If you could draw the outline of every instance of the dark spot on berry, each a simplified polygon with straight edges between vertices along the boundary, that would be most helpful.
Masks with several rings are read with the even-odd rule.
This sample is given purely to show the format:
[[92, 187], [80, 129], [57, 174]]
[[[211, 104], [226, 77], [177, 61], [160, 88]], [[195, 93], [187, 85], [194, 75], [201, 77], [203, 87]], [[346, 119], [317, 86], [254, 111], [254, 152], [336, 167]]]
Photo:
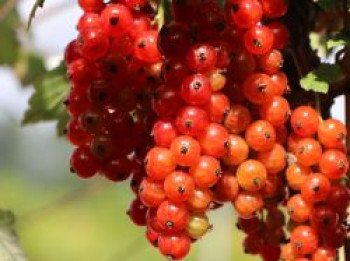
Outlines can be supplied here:
[[181, 195], [182, 194], [185, 192], [185, 188], [181, 186], [179, 188], [178, 186], [178, 191]]
[[166, 225], [167, 228], [172, 229], [174, 227], [174, 223], [171, 221], [166, 221], [165, 225]]
[[116, 26], [117, 25], [119, 21], [119, 17], [113, 17], [109, 19], [109, 22], [111, 26]]

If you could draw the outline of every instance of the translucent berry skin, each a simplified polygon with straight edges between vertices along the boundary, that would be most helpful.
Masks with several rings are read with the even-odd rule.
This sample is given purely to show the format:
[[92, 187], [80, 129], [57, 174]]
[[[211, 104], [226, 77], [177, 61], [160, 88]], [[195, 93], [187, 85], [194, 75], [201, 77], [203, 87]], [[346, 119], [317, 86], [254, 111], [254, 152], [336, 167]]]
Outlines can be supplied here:
[[226, 95], [222, 93], [218, 92], [211, 94], [209, 102], [205, 107], [210, 119], [212, 122], [221, 123], [224, 121], [226, 113], [230, 110], [230, 102]]
[[200, 106], [205, 104], [209, 102], [211, 94], [211, 87], [209, 79], [205, 76], [201, 74], [195, 74], [189, 76], [184, 79], [181, 85], [181, 87], [180, 94], [182, 98], [187, 104]]
[[188, 200], [192, 195], [194, 191], [195, 186], [193, 178], [186, 173], [181, 171], [175, 171], [173, 172], [167, 176], [164, 182], [164, 190], [166, 195], [169, 200], [176, 202], [184, 202]]
[[220, 163], [216, 158], [209, 156], [201, 156], [199, 160], [196, 165], [192, 166], [190, 169], [190, 174], [193, 178], [195, 182], [195, 184], [199, 187], [210, 187], [216, 184], [222, 174]]
[[78, 22], [77, 27], [78, 31], [82, 31], [89, 28], [95, 28], [102, 27], [102, 21], [99, 15], [95, 13], [93, 13], [87, 12], [89, 13], [84, 13], [80, 18]]
[[246, 161], [239, 165], [236, 172], [237, 180], [240, 186], [241, 187], [245, 190], [250, 191], [257, 191], [261, 189], [265, 184], [267, 176], [267, 172], [265, 167], [263, 164], [256, 160], [255, 160], [250, 159]]
[[175, 122], [175, 124], [180, 133], [183, 134], [192, 136], [196, 137], [200, 135], [203, 131], [209, 124], [209, 119], [208, 115], [205, 110], [199, 107], [193, 106], [186, 106], [181, 109], [178, 113]]
[[147, 227], [146, 233], [146, 237], [148, 241], [152, 246], [157, 247], [158, 247], [158, 242], [160, 235], [161, 234], [157, 232], [152, 229], [153, 228]]
[[81, 57], [79, 50], [79, 48], [78, 44], [76, 40], [74, 40], [67, 44], [67, 45], [64, 52], [64, 60], [66, 65], [69, 66], [69, 64], [78, 59]]
[[294, 152], [297, 158], [299, 164], [305, 166], [312, 166], [316, 164], [320, 161], [322, 154], [322, 148], [319, 142], [312, 138], [303, 138], [297, 142], [296, 147]]
[[78, 120], [73, 118], [67, 124], [66, 131], [67, 129], [67, 138], [70, 143], [77, 146], [84, 145], [88, 144], [90, 139], [89, 135], [80, 127]]
[[339, 248], [343, 246], [345, 242], [347, 233], [345, 228], [343, 225], [339, 224], [334, 230], [330, 230], [328, 233], [323, 236], [324, 244], [332, 248]]
[[266, 102], [273, 98], [274, 94], [274, 85], [271, 80], [271, 79], [267, 74], [259, 73], [254, 73], [247, 77], [242, 86], [244, 93], [245, 97], [251, 102], [255, 104], [261, 104]]
[[268, 52], [272, 49], [274, 42], [274, 35], [272, 31], [267, 27], [262, 25], [257, 25], [247, 30], [249, 31], [247, 31], [244, 35], [244, 42], [245, 46], [248, 51], [249, 52], [256, 55], [260, 55], [264, 54]]
[[269, 121], [273, 126], [278, 127], [284, 124], [285, 124], [289, 117], [290, 109], [290, 107], [288, 101], [282, 97], [278, 96], [274, 96], [273, 98], [265, 103], [261, 105], [260, 111], [261, 119], [262, 119]]
[[177, 203], [171, 202], [166, 200], [162, 202], [157, 211], [157, 219], [160, 225], [164, 230], [164, 231], [173, 233], [176, 232], [180, 231], [186, 228], [187, 225], [189, 220], [189, 214], [188, 209], [185, 204], [181, 203]]
[[261, 120], [260, 120], [253, 122], [247, 129], [245, 134], [245, 138], [249, 147], [250, 147], [256, 151], [266, 151], [270, 150], [274, 147], [276, 140], [276, 133], [274, 128], [269, 122]]
[[239, 104], [233, 104], [230, 109], [226, 116], [224, 121], [224, 125], [228, 131], [230, 133], [234, 134], [238, 134], [246, 130], [249, 125], [250, 124], [252, 119], [250, 111], [245, 107]]
[[260, 237], [260, 235], [253, 234], [249, 234], [244, 238], [243, 243], [244, 252], [248, 254], [255, 255], [261, 252], [262, 246], [263, 248], [264, 241], [262, 237]]
[[96, 60], [105, 57], [108, 51], [109, 47], [109, 42], [106, 34], [105, 31], [99, 28], [90, 28], [81, 32], [78, 37], [78, 43], [80, 51], [83, 57], [88, 60]]
[[285, 167], [287, 163], [286, 160], [286, 153], [284, 147], [279, 144], [276, 143], [272, 149], [268, 151], [264, 151], [258, 152], [257, 156], [257, 160], [261, 162], [266, 168], [267, 172], [270, 174], [276, 174], [282, 171]]
[[131, 13], [129, 9], [123, 5], [119, 4], [111, 4], [104, 8], [104, 9], [101, 14], [101, 18], [104, 25], [104, 27], [107, 33], [114, 38], [120, 38], [128, 33], [130, 29], [133, 24], [133, 18]]
[[165, 235], [161, 235], [158, 240], [158, 247], [162, 254], [170, 260], [179, 260], [185, 257], [189, 253], [191, 245], [191, 239], [184, 233], [179, 233], [181, 234]]
[[259, 57], [259, 65], [262, 70], [268, 74], [271, 75], [278, 73], [281, 68], [283, 64], [283, 57], [280, 51], [274, 49], [269, 52]]
[[186, 135], [182, 135], [174, 139], [172, 143], [171, 142], [170, 150], [173, 156], [174, 160], [177, 165], [185, 167], [189, 167], [195, 165], [199, 160], [201, 154], [201, 150], [199, 142], [195, 139], [191, 137]]
[[104, 5], [102, 0], [80, 0], [78, 1], [81, 8], [86, 12], [98, 12], [103, 8], [103, 4]]
[[293, 133], [289, 134], [289, 135], [287, 139], [287, 148], [289, 152], [295, 153], [297, 150], [297, 145], [300, 140], [303, 139], [303, 138], [294, 133]]
[[294, 261], [296, 260], [298, 256], [294, 251], [291, 243], [286, 243], [288, 244], [282, 245], [281, 250], [281, 257], [283, 260], [290, 261]]
[[319, 168], [321, 173], [322, 173], [330, 179], [338, 179], [344, 176], [347, 172], [349, 168], [349, 163], [345, 154], [342, 152], [338, 150], [328, 150], [323, 153], [319, 163]]
[[336, 211], [341, 214], [345, 212], [350, 202], [350, 192], [348, 188], [344, 185], [340, 184], [334, 184], [332, 186], [329, 194], [327, 200], [328, 205], [330, 206]]
[[268, 18], [272, 18], [274, 19], [279, 18], [285, 15], [287, 11], [288, 7], [286, 1], [282, 0], [262, 0], [260, 1], [263, 9], [263, 14]]
[[178, 136], [178, 132], [176, 128], [174, 123], [172, 121], [164, 120], [158, 120], [154, 125], [152, 131], [154, 140], [156, 145], [160, 147], [169, 148], [174, 139]]
[[175, 163], [173, 159], [173, 156], [170, 150], [165, 148], [155, 147], [148, 152], [148, 153], [146, 157], [146, 171], [148, 176], [153, 179], [157, 181], [159, 181], [164, 180], [166, 176], [175, 170]]
[[240, 28], [248, 28], [253, 26], [257, 24], [261, 20], [263, 13], [261, 4], [256, 0], [246, 0], [240, 1], [236, 0], [232, 0], [231, 2], [232, 6], [231, 11], [231, 16], [235, 24]]
[[222, 158], [223, 162], [227, 165], [232, 166], [236, 166], [240, 164], [248, 158], [249, 152], [249, 147], [245, 140], [240, 136], [239, 135], [231, 134], [229, 137], [229, 147], [226, 153]]
[[139, 198], [137, 198], [133, 200], [129, 208], [128, 213], [129, 216], [133, 223], [138, 226], [145, 226], [147, 222], [146, 221], [146, 214], [148, 210], [148, 208], [141, 202]]
[[329, 149], [343, 149], [345, 144], [345, 139], [347, 134], [347, 130], [344, 124], [339, 121], [335, 119], [328, 119], [324, 121], [319, 125], [318, 134], [318, 138], [322, 145]]
[[286, 176], [289, 187], [291, 187], [293, 190], [300, 191], [302, 184], [304, 184], [307, 177], [307, 176], [311, 174], [311, 169], [308, 167], [303, 166], [298, 164], [291, 164], [286, 170]]
[[336, 250], [330, 247], [324, 246], [320, 246], [315, 252], [312, 256], [312, 261], [329, 261], [336, 260]]
[[158, 49], [157, 44], [158, 32], [156, 31], [151, 30], [142, 33], [135, 39], [134, 48], [134, 54], [136, 58], [143, 62], [148, 63], [154, 63], [161, 59], [161, 55]]
[[287, 77], [284, 72], [278, 71], [280, 72], [275, 73], [270, 76], [271, 78], [271, 80], [274, 84], [274, 91], [276, 96], [281, 96], [285, 94], [287, 92], [288, 88], [288, 81]]
[[182, 105], [180, 97], [177, 89], [170, 88], [168, 87], [162, 86], [162, 87], [158, 89], [155, 96], [153, 97], [152, 102], [152, 108], [157, 115], [161, 117], [170, 117], [176, 115], [176, 114], [178, 110]]
[[301, 194], [302, 196], [306, 201], [314, 203], [326, 200], [329, 194], [331, 187], [331, 185], [329, 179], [323, 175], [319, 173], [314, 173], [310, 175], [306, 178], [305, 182], [301, 187]]
[[322, 205], [315, 207], [312, 212], [310, 217], [311, 225], [314, 229], [320, 233], [325, 233], [327, 232], [335, 229], [338, 223], [338, 214], [329, 206], [325, 205]]
[[289, 199], [287, 203], [287, 209], [291, 219], [296, 222], [301, 223], [308, 221], [313, 209], [313, 204], [306, 201], [303, 198], [300, 194], [296, 194]]
[[215, 195], [217, 200], [221, 202], [233, 201], [235, 199], [239, 192], [240, 187], [239, 186], [237, 179], [233, 174], [225, 171], [222, 177], [218, 182], [215, 187]]
[[198, 73], [202, 73], [206, 72], [210, 70], [215, 66], [217, 59], [217, 55], [214, 47], [210, 45], [204, 44], [196, 44], [198, 45], [193, 45], [188, 51], [186, 55], [186, 62], [187, 66], [190, 70]]
[[255, 192], [241, 191], [237, 196], [233, 202], [235, 209], [237, 212], [239, 217], [246, 219], [249, 219], [255, 216], [257, 211], [258, 211], [262, 208], [264, 204], [263, 200], [261, 196], [258, 192]]
[[292, 231], [291, 236], [291, 242], [293, 250], [293, 251], [299, 255], [302, 255], [313, 254], [316, 250], [318, 246], [318, 240], [319, 242], [318, 236], [315, 230], [309, 226], [298, 226]]
[[280, 50], [283, 50], [288, 45], [290, 36], [288, 28], [283, 23], [276, 21], [270, 22], [267, 26], [273, 34], [274, 39], [273, 48]]
[[187, 205], [191, 212], [199, 213], [203, 213], [204, 212], [209, 208], [210, 204], [214, 199], [214, 196], [212, 191], [208, 188], [204, 188], [196, 187], [193, 194], [189, 200], [187, 201]]
[[299, 106], [298, 108], [294, 110], [291, 116], [291, 125], [294, 132], [298, 135], [302, 137], [309, 137], [313, 135], [317, 132], [319, 125], [319, 116], [315, 109], [309, 106]]
[[187, 234], [193, 239], [199, 239], [201, 238], [207, 233], [211, 226], [209, 222], [208, 217], [204, 214], [191, 214], [189, 222], [186, 229]]
[[148, 207], [158, 207], [166, 198], [166, 196], [163, 187], [163, 183], [161, 182], [154, 181], [148, 178], [145, 178], [141, 183], [139, 189], [139, 196], [142, 203]]
[[75, 149], [70, 158], [70, 164], [73, 171], [81, 178], [90, 178], [94, 176], [98, 171], [99, 169], [99, 165], [97, 161], [91, 152], [90, 148], [86, 146], [80, 146]]
[[206, 155], [212, 156], [218, 158], [224, 155], [227, 151], [229, 143], [229, 135], [225, 128], [221, 125], [216, 123], [212, 123], [207, 126], [199, 136], [198, 138], [201, 148], [202, 153]]

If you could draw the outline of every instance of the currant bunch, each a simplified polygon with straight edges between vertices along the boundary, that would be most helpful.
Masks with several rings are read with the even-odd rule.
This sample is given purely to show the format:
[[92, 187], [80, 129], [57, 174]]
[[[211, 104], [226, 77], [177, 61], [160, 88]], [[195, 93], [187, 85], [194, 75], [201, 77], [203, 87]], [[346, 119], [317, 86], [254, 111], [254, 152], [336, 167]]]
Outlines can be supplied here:
[[[212, 228], [207, 213], [227, 203], [231, 203], [238, 216], [237, 227], [246, 234], [243, 244], [246, 253], [260, 256], [264, 261], [293, 260], [334, 260], [336, 249], [342, 246], [346, 235], [345, 218], [350, 199], [350, 193], [344, 182], [349, 165], [346, 155], [345, 139], [347, 134], [346, 126], [334, 119], [322, 120], [317, 111], [309, 105], [292, 108], [284, 95], [290, 90], [287, 77], [283, 70], [283, 52], [289, 43], [289, 29], [279, 20], [287, 13], [288, 5], [285, 0], [226, 0], [223, 7], [214, 0], [175, 0], [170, 3], [172, 21], [161, 26], [157, 24], [154, 8], [145, 0], [113, 0], [108, 3], [98, 0], [79, 0], [84, 13], [77, 24], [78, 37], [67, 45], [65, 56], [71, 87], [66, 103], [71, 119], [67, 127], [67, 138], [76, 148], [71, 157], [71, 168], [79, 177], [89, 178], [99, 174], [115, 182], [131, 179], [130, 186], [136, 196], [127, 212], [134, 224], [145, 227], [147, 240], [169, 259], [182, 260], [189, 252], [192, 244], [205, 235]], [[283, 209], [287, 209], [288, 215], [284, 214]]]

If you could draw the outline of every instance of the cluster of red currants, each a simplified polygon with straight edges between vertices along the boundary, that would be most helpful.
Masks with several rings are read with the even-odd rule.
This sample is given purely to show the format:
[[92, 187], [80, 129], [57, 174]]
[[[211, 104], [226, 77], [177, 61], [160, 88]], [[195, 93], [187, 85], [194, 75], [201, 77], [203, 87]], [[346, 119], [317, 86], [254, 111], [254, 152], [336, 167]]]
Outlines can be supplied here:
[[67, 109], [72, 118], [66, 128], [68, 140], [77, 147], [71, 157], [71, 168], [79, 177], [89, 178], [98, 173], [115, 182], [126, 180], [133, 174], [131, 186], [137, 186], [144, 174], [143, 165], [143, 159], [152, 141], [148, 134], [151, 130], [154, 116], [151, 109], [149, 100], [150, 92], [159, 83], [163, 61], [161, 55], [157, 48], [157, 28], [151, 23], [154, 12], [146, 1], [120, 1], [106, 5], [101, 1], [93, 1], [81, 0], [79, 3], [84, 12], [79, 21], [77, 27], [79, 34], [77, 38], [67, 45], [65, 53], [65, 60], [70, 81], [71, 88], [66, 101]]
[[[285, 261], [302, 260], [332, 260], [336, 249], [342, 245], [346, 234], [343, 222], [350, 199], [349, 190], [341, 182], [349, 167], [344, 146], [346, 127], [338, 121], [331, 119], [323, 121], [311, 106], [297, 107], [292, 114], [288, 100], [282, 96], [289, 90], [287, 77], [281, 70], [283, 63], [282, 51], [288, 43], [289, 33], [285, 25], [277, 20], [287, 12], [288, 7], [285, 0], [227, 0], [223, 8], [214, 0], [175, 0], [170, 3], [173, 21], [162, 26], [158, 33], [155, 13], [147, 0], [119, 0], [106, 4], [101, 0], [79, 0], [84, 13], [78, 24], [79, 37], [67, 46], [65, 58], [72, 87], [67, 99], [67, 107], [72, 118], [67, 127], [68, 140], [77, 147], [71, 157], [71, 168], [79, 177], [88, 178], [98, 173], [113, 181], [123, 181], [131, 176], [131, 186], [136, 196], [128, 212], [135, 225], [146, 226], [146, 235], [151, 244], [157, 247], [164, 256], [175, 260], [184, 258], [190, 250], [191, 244], [205, 235], [211, 227], [206, 212], [231, 201], [239, 217], [237, 227], [247, 234], [243, 244], [247, 253], [258, 254], [266, 261], [278, 261], [281, 255]], [[290, 219], [288, 227], [292, 230], [290, 241], [285, 227], [283, 206], [287, 206]]]

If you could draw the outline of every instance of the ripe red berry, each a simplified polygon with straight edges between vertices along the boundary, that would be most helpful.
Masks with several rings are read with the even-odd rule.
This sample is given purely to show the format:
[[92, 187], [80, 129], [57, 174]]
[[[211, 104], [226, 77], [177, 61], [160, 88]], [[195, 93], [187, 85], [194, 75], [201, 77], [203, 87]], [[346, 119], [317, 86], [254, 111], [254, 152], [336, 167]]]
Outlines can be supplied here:
[[208, 114], [210, 119], [212, 122], [221, 123], [224, 121], [225, 117], [229, 111], [230, 109], [230, 102], [228, 98], [225, 94], [218, 92], [211, 94], [209, 102], [206, 106], [205, 108]]
[[329, 261], [336, 260], [336, 250], [330, 247], [325, 246], [321, 246], [317, 248], [317, 249], [312, 256], [312, 261]]
[[175, 170], [175, 164], [172, 153], [169, 149], [157, 147], [153, 147], [147, 154], [146, 159], [145, 165], [146, 163], [146, 169], [147, 175], [151, 178], [155, 180], [164, 180], [166, 176], [170, 174], [171, 172]]
[[226, 172], [224, 172], [222, 177], [218, 182], [215, 187], [215, 195], [217, 200], [221, 202], [232, 201], [235, 199], [239, 192], [239, 185], [236, 176], [235, 177], [232, 173]]
[[193, 178], [186, 173], [181, 171], [175, 171], [166, 177], [166, 178], [164, 182], [164, 190], [166, 195], [168, 199], [173, 201], [176, 202], [182, 202], [186, 201], [190, 199], [194, 191], [194, 187], [195, 187]]
[[319, 173], [313, 173], [307, 177], [304, 183], [301, 187], [301, 194], [304, 199], [309, 202], [316, 202], [325, 201], [327, 198], [329, 194], [331, 187], [330, 180], [323, 175]]
[[303, 198], [300, 194], [296, 194], [289, 199], [287, 203], [287, 208], [291, 219], [296, 222], [301, 223], [308, 221], [312, 212], [313, 208], [313, 204], [306, 201]]
[[168, 201], [163, 201], [159, 207], [158, 206], [157, 215], [157, 219], [160, 225], [165, 231], [170, 232], [176, 232], [185, 229], [189, 220], [189, 213], [188, 209], [184, 203], [176, 203]]
[[148, 207], [158, 207], [166, 198], [166, 196], [163, 187], [163, 183], [161, 182], [154, 181], [148, 178], [144, 178], [140, 185], [139, 190], [139, 196], [142, 203]]
[[236, 0], [232, 0], [231, 3], [232, 7], [231, 8], [231, 16], [235, 24], [240, 28], [248, 28], [253, 26], [260, 22], [261, 18], [262, 18], [263, 12], [262, 7], [259, 1], [255, 0], [246, 0], [240, 1]]
[[101, 28], [102, 26], [102, 21], [100, 16], [96, 13], [92, 13], [88, 12], [89, 13], [84, 13], [80, 18], [78, 22], [77, 27], [78, 31], [81, 32], [85, 30], [85, 29], [94, 28]]
[[249, 152], [249, 147], [245, 140], [241, 136], [232, 134], [229, 137], [229, 147], [226, 153], [222, 158], [223, 162], [227, 165], [232, 166], [236, 166], [240, 164], [248, 158]]
[[230, 110], [227, 114], [224, 121], [224, 125], [230, 133], [234, 134], [238, 134], [246, 130], [249, 125], [250, 125], [252, 117], [250, 111], [245, 107], [241, 105], [237, 104], [233, 104], [230, 109]]
[[213, 202], [214, 198], [213, 192], [208, 188], [204, 188], [196, 187], [194, 190], [193, 194], [189, 200], [188, 199], [187, 206], [188, 206], [190, 211], [193, 212], [198, 213], [202, 213], [206, 211], [209, 207], [212, 202]]
[[193, 136], [197, 136], [201, 134], [205, 128], [209, 125], [209, 120], [208, 115], [205, 110], [199, 107], [191, 106], [186, 106], [181, 109], [178, 113], [175, 122], [176, 126], [180, 133], [187, 135]]
[[169, 148], [174, 139], [178, 136], [178, 132], [173, 122], [168, 120], [158, 120], [153, 126], [152, 132], [153, 134], [154, 140], [156, 145], [160, 147]]
[[200, 144], [202, 153], [206, 155], [212, 156], [218, 158], [224, 155], [227, 151], [229, 144], [229, 135], [225, 128], [221, 125], [216, 123], [211, 123], [203, 130], [198, 139]]
[[316, 250], [318, 246], [318, 240], [319, 242], [318, 236], [315, 230], [309, 226], [298, 226], [292, 231], [291, 236], [291, 242], [293, 250], [297, 255], [302, 255], [313, 254]]
[[108, 34], [109, 35], [114, 38], [120, 38], [128, 33], [130, 29], [133, 24], [133, 18], [131, 13], [129, 9], [123, 5], [119, 4], [110, 4], [102, 11], [101, 16], [102, 22], [103, 20], [104, 27]]
[[82, 56], [88, 60], [97, 60], [102, 58], [106, 56], [109, 48], [109, 42], [105, 31], [100, 28], [87, 28], [80, 33], [78, 37], [78, 45]]
[[247, 77], [242, 86], [245, 97], [251, 102], [255, 104], [262, 104], [269, 101], [269, 100], [273, 98], [274, 94], [274, 86], [275, 86], [271, 80], [271, 79], [267, 74], [259, 73], [254, 73]]
[[325, 233], [327, 232], [335, 229], [338, 223], [338, 214], [330, 207], [326, 205], [321, 205], [314, 208], [310, 216], [311, 225], [317, 232], [321, 233]]
[[265, 166], [261, 163], [259, 161], [250, 159], [246, 161], [239, 165], [236, 172], [237, 180], [240, 186], [241, 187], [245, 190], [250, 191], [257, 191], [261, 189], [265, 184], [267, 177], [267, 172]]
[[248, 219], [252, 218], [256, 215], [257, 211], [261, 210], [264, 204], [263, 200], [261, 196], [258, 192], [254, 192], [242, 191], [237, 195], [233, 203], [239, 217]]
[[199, 160], [196, 165], [193, 165], [190, 169], [190, 174], [193, 178], [195, 182], [195, 184], [199, 187], [210, 187], [216, 184], [222, 174], [221, 166], [219, 161], [213, 157], [209, 156], [201, 156]]
[[347, 130], [344, 124], [339, 121], [335, 119], [328, 119], [320, 123], [318, 131], [318, 138], [322, 145], [329, 149], [343, 149], [345, 144], [345, 139], [347, 134]]
[[284, 124], [288, 120], [290, 112], [290, 108], [289, 104], [287, 100], [280, 96], [274, 96], [272, 99], [262, 104], [260, 111], [261, 119], [263, 119], [269, 122], [276, 127], [278, 127]]
[[246, 131], [245, 136], [246, 141], [249, 146], [250, 147], [256, 151], [266, 151], [271, 150], [274, 146], [276, 142], [276, 133], [274, 128], [269, 122], [261, 120], [259, 120], [254, 122], [250, 125]]
[[266, 16], [268, 18], [272, 18], [274, 19], [279, 18], [285, 15], [287, 11], [288, 7], [288, 6], [285, 0], [260, 0], [263, 10], [264, 16]]
[[317, 132], [319, 125], [319, 115], [312, 107], [308, 106], [301, 106], [296, 109], [293, 112], [291, 116], [291, 125], [293, 129], [294, 132], [298, 135], [302, 137], [308, 137], [313, 135]]
[[322, 154], [322, 148], [319, 142], [314, 139], [310, 138], [303, 138], [297, 142], [294, 152], [297, 158], [299, 164], [305, 166], [312, 166], [316, 164], [320, 161]]
[[264, 164], [268, 173], [271, 174], [276, 174], [282, 171], [285, 167], [287, 163], [286, 160], [286, 153], [284, 147], [279, 144], [276, 143], [271, 150], [267, 151], [262, 151], [258, 152], [257, 156], [257, 160]]
[[145, 226], [146, 224], [146, 214], [148, 210], [148, 208], [141, 202], [139, 198], [137, 198], [133, 200], [129, 208], [128, 213], [129, 216], [133, 223], [138, 226]]
[[257, 25], [253, 27], [252, 27], [245, 33], [244, 38], [244, 42], [245, 46], [248, 51], [249, 52], [256, 55], [260, 55], [264, 54], [268, 52], [273, 48], [274, 42], [274, 35], [272, 31], [267, 27], [262, 25]]
[[191, 105], [196, 105], [198, 106], [203, 105], [209, 102], [210, 101], [211, 91], [211, 87], [209, 79], [205, 76], [201, 74], [194, 74], [185, 78], [182, 83], [181, 86], [180, 94], [183, 100], [187, 103]]
[[98, 163], [94, 156], [91, 152], [90, 148], [85, 146], [80, 146], [75, 149], [71, 156], [70, 161], [71, 168], [79, 177], [84, 178], [90, 178], [96, 174], [100, 168]]
[[289, 187], [290, 187], [294, 190], [300, 191], [302, 185], [304, 184], [307, 177], [307, 176], [311, 174], [311, 169], [308, 167], [303, 166], [298, 164], [291, 164], [286, 170], [286, 176]]
[[347, 172], [349, 168], [349, 163], [346, 156], [343, 152], [336, 150], [328, 150], [323, 153], [319, 163], [319, 168], [321, 173], [322, 173], [330, 179], [338, 179], [344, 176]]
[[338, 212], [340, 214], [344, 214], [350, 202], [350, 192], [348, 187], [344, 185], [340, 184], [334, 184], [332, 186], [328, 196], [327, 201], [328, 205]]
[[77, 146], [84, 145], [88, 144], [90, 139], [89, 135], [81, 128], [77, 119], [73, 118], [67, 123], [66, 131], [67, 129], [67, 138], [70, 143]]
[[134, 54], [136, 58], [143, 62], [148, 63], [153, 63], [158, 61], [161, 57], [161, 55], [157, 47], [157, 39], [158, 35], [157, 31], [153, 31], [152, 30], [141, 33], [137, 38], [136, 38], [134, 46]]
[[276, 21], [270, 22], [267, 26], [273, 34], [274, 41], [273, 46], [273, 48], [280, 50], [284, 49], [287, 45], [289, 42], [290, 35], [289, 32], [288, 28], [283, 23]]
[[214, 47], [210, 45], [204, 44], [196, 44], [198, 45], [193, 45], [188, 51], [186, 55], [186, 63], [189, 69], [195, 72], [199, 73], [203, 73], [213, 69], [217, 61], [217, 55]]
[[343, 246], [345, 242], [347, 236], [347, 232], [344, 226], [340, 224], [335, 228], [336, 229], [331, 230], [326, 234], [323, 237], [324, 244], [329, 247], [334, 248], [339, 248]]
[[263, 55], [259, 58], [259, 62], [260, 68], [264, 70], [267, 74], [271, 75], [278, 72], [282, 66], [283, 64], [283, 57], [280, 51], [274, 49], [269, 52]]
[[103, 4], [104, 5], [102, 0], [80, 0], [78, 1], [81, 8], [86, 12], [98, 12], [103, 8]]
[[170, 260], [180, 260], [186, 256], [189, 253], [191, 245], [191, 241], [189, 237], [185, 234], [181, 233], [179, 234], [165, 235], [161, 235], [158, 240], [158, 247], [160, 251], [164, 256]]
[[170, 150], [173, 156], [174, 160], [177, 165], [185, 167], [189, 167], [195, 165], [198, 161], [200, 157], [201, 153], [201, 150], [200, 145], [197, 140], [189, 136], [184, 135], [176, 138], [175, 137], [174, 141], [171, 143]]

